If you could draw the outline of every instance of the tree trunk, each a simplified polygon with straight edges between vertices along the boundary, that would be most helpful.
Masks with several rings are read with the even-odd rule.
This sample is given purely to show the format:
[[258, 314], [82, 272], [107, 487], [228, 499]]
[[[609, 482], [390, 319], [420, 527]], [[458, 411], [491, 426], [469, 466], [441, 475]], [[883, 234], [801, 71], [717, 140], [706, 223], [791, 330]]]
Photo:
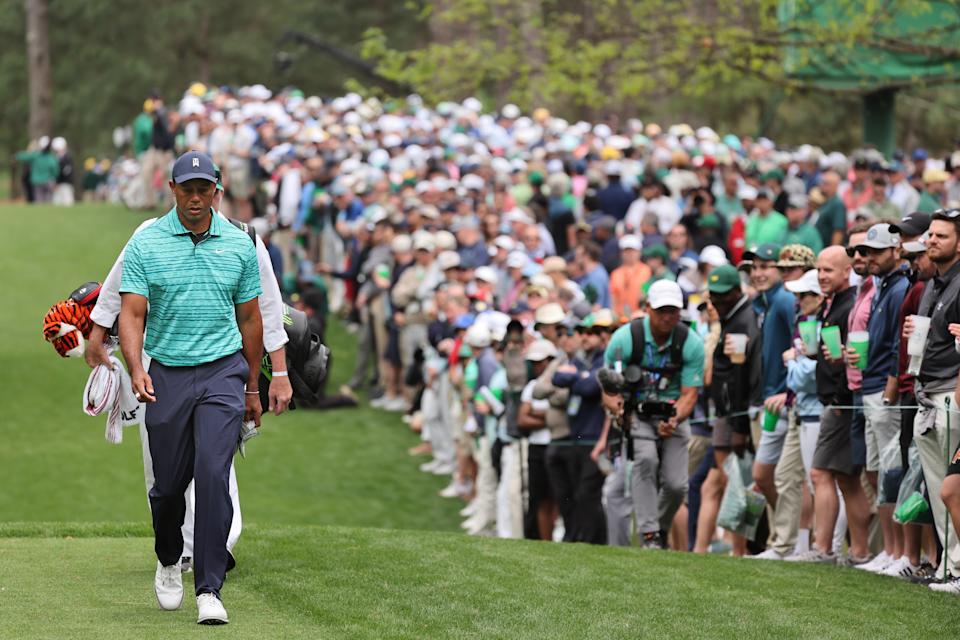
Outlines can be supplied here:
[[26, 17], [26, 40], [28, 67], [29, 95], [29, 116], [28, 133], [32, 140], [52, 133], [52, 88], [48, 31], [48, 0], [24, 0]]

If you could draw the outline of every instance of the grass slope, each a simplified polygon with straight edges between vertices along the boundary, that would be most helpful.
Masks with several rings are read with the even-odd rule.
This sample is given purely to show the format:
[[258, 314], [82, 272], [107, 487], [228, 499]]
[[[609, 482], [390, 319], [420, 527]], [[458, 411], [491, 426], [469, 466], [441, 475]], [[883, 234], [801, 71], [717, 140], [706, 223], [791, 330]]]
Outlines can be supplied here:
[[[10, 278], [0, 305], [0, 389], [7, 403], [0, 421], [0, 521], [138, 521], [147, 518], [139, 438], [135, 429], [126, 429], [123, 445], [113, 447], [103, 440], [104, 419], [85, 416], [81, 410], [81, 394], [88, 370], [80, 360], [62, 360], [41, 337], [42, 319], [49, 306], [85, 281], [102, 279], [133, 229], [145, 216], [112, 205], [83, 205], [69, 209], [50, 207], [0, 206], [0, 271]], [[435, 497], [444, 480], [414, 471], [420, 460], [407, 457], [405, 450], [418, 441], [394, 414], [366, 408], [320, 412], [296, 411], [284, 416], [265, 418], [262, 436], [249, 443], [247, 459], [236, 461], [245, 521], [278, 524], [316, 524], [456, 530], [456, 504]], [[336, 355], [332, 389], [345, 380], [353, 368], [355, 340], [334, 323], [327, 338]]]
[[[241, 542], [238, 567], [222, 591], [232, 621], [228, 628], [201, 631], [235, 639], [302, 638], [949, 638], [956, 619], [957, 599], [899, 582], [851, 570], [613, 548], [478, 539], [445, 533], [291, 526], [250, 529]], [[0, 638], [129, 638], [169, 640], [196, 636], [195, 605], [191, 597], [177, 613], [159, 611], [152, 592], [151, 539], [143, 537], [74, 537], [112, 532], [102, 527], [47, 526], [46, 534], [71, 533], [70, 537], [0, 538]], [[114, 525], [112, 534], [123, 533], [123, 527]]]

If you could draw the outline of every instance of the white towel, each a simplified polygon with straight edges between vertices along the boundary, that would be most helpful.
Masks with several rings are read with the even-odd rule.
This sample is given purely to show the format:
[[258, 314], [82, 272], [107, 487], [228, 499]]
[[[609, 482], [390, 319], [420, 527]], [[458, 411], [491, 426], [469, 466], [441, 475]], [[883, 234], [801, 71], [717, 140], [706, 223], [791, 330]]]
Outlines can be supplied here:
[[83, 397], [83, 410], [87, 415], [96, 416], [107, 411], [107, 420], [105, 438], [109, 443], [118, 444], [122, 442], [122, 427], [141, 423], [144, 409], [133, 393], [130, 378], [123, 365], [116, 357], [110, 356], [111, 366], [99, 365], [92, 371], [85, 386]]

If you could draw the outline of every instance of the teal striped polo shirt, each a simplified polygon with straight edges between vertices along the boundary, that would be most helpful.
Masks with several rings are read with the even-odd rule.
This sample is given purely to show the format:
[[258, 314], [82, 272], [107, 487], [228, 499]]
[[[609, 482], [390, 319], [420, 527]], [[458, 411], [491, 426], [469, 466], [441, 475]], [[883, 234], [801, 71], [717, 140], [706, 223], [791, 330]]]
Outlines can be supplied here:
[[128, 242], [125, 253], [120, 292], [140, 294], [149, 301], [144, 348], [148, 355], [166, 366], [197, 366], [234, 353], [243, 347], [234, 306], [259, 297], [261, 290], [255, 246], [248, 235], [213, 212], [208, 236], [195, 245], [189, 231], [181, 224], [175, 208], [139, 232]]

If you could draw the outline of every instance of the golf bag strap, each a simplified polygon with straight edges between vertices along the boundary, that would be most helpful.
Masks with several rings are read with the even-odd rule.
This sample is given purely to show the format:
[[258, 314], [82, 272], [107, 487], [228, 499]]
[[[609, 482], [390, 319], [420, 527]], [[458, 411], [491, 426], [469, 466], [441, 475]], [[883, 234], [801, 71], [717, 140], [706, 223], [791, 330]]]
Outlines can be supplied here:
[[248, 224], [238, 220], [232, 218], [228, 218], [228, 220], [231, 224], [245, 233], [249, 236], [252, 242], [256, 245], [256, 234], [252, 226]]

